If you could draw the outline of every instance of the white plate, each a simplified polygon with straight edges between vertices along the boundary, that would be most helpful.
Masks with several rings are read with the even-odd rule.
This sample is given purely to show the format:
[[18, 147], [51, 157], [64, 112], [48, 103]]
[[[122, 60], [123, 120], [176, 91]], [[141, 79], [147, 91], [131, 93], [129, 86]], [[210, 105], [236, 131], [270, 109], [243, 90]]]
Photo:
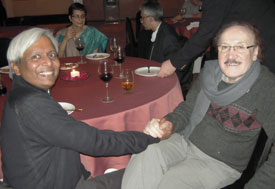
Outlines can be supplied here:
[[148, 67], [142, 67], [135, 70], [135, 72], [136, 74], [141, 76], [150, 77], [157, 76], [160, 70], [160, 67], [156, 67], [150, 66], [150, 73], [148, 73]]
[[59, 102], [59, 103], [62, 107], [63, 109], [67, 111], [68, 115], [69, 115], [74, 112], [75, 108], [76, 107], [72, 104], [65, 102]]
[[60, 70], [68, 70], [73, 69], [79, 66], [77, 63], [65, 63], [60, 65]]
[[3, 67], [0, 68], [0, 73], [9, 74], [9, 66], [5, 66]]
[[111, 55], [107, 53], [93, 53], [91, 54], [86, 55], [87, 60], [88, 59], [95, 60], [99, 60], [107, 58]]

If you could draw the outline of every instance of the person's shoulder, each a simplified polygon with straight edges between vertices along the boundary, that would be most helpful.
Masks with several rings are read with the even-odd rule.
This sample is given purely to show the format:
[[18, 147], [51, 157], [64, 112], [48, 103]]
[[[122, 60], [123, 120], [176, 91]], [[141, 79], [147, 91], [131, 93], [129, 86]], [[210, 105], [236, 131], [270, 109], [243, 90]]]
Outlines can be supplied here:
[[267, 66], [261, 65], [261, 72], [260, 76], [262, 79], [263, 80], [275, 86], [275, 74], [268, 69], [270, 68], [265, 67]]
[[165, 33], [166, 35], [169, 34], [176, 36], [177, 36], [177, 34], [174, 27], [172, 25], [165, 23], [167, 22], [162, 22], [160, 26], [159, 31], [161, 31]]
[[93, 26], [88, 25], [84, 26], [86, 27], [85, 30], [90, 31], [100, 31], [98, 29]]
[[[29, 88], [22, 87], [18, 87], [17, 89], [11, 90], [8, 96], [8, 102], [13, 106], [17, 107], [18, 110], [21, 111], [26, 107], [30, 106], [30, 104], [34, 105], [35, 106], [41, 104], [46, 99], [45, 97], [46, 93], [43, 94], [43, 92], [37, 92]], [[23, 109], [21, 109], [22, 107]]]
[[62, 35], [66, 35], [67, 29], [68, 31], [69, 26], [59, 29], [56, 33], [56, 36]]
[[93, 26], [87, 25], [86, 24], [85, 29], [84, 31], [88, 33], [101, 33], [98, 29]]

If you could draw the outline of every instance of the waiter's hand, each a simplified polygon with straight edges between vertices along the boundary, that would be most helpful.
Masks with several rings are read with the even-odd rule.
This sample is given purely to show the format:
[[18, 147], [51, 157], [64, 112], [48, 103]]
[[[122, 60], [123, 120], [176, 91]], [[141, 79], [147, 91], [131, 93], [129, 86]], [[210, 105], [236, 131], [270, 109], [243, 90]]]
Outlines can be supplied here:
[[161, 66], [160, 71], [158, 74], [158, 77], [165, 78], [163, 77], [167, 77], [173, 74], [176, 70], [176, 68], [172, 65], [170, 60], [167, 60], [163, 62]]

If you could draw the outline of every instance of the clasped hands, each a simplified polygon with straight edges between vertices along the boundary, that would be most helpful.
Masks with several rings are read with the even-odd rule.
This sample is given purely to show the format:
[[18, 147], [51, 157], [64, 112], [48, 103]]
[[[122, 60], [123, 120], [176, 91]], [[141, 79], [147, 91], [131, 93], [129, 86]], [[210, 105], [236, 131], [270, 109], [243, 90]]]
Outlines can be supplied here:
[[162, 140], [166, 139], [170, 137], [172, 133], [173, 126], [172, 122], [169, 121], [165, 118], [160, 119], [162, 120], [158, 119], [153, 119], [150, 121], [149, 121], [144, 130], [144, 133], [152, 136], [153, 137], [157, 138], [157, 137], [161, 139]]

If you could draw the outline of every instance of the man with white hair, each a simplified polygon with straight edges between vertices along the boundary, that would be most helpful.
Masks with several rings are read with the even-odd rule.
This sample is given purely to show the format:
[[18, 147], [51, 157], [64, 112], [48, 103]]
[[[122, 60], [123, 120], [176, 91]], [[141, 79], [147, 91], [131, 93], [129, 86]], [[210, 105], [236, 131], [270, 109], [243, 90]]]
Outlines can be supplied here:
[[101, 188], [120, 187], [120, 182], [113, 181], [109, 181], [104, 184], [104, 180], [98, 185], [94, 185], [97, 179], [89, 179], [90, 173], [86, 171], [80, 160], [80, 153], [93, 156], [114, 156], [140, 152], [144, 150], [148, 144], [160, 141], [159, 140], [143, 133], [131, 131], [126, 132], [116, 132], [108, 130], [99, 130], [82, 122], [73, 119], [57, 102], [53, 100], [48, 91], [54, 84], [59, 73], [58, 46], [57, 42], [51, 33], [47, 30], [39, 28], [34, 28], [25, 31], [16, 36], [11, 42], [7, 54], [9, 64], [14, 73], [13, 76], [12, 88], [6, 100], [2, 117], [2, 126], [0, 131], [2, 156], [2, 168], [5, 180], [13, 187], [17, 188], [40, 189], [69, 189], [75, 188], [79, 189], [86, 188]]
[[261, 58], [261, 53], [259, 33], [251, 24], [240, 22], [233, 22], [221, 28], [215, 39], [218, 50], [218, 60], [206, 62], [205, 66], [199, 78], [193, 85], [187, 96], [187, 100], [181, 103], [174, 111], [160, 120], [154, 120], [146, 126], [145, 132], [164, 139], [160, 143], [151, 145], [143, 152], [132, 156], [124, 174], [122, 185], [122, 189], [187, 189], [185, 188], [200, 189], [204, 188], [219, 189], [234, 183], [241, 175], [247, 166], [262, 128], [267, 133], [267, 141], [258, 168], [253, 176], [243, 188], [248, 189], [269, 189], [274, 188], [275, 174], [275, 115], [275, 76], [264, 66], [260, 64]]
[[[163, 21], [163, 8], [159, 2], [155, 1], [147, 1], [140, 6], [141, 16], [140, 20], [146, 30], [151, 30], [152, 32], [151, 39], [146, 39], [151, 41], [149, 41], [150, 47], [146, 57], [147, 59], [156, 61], [160, 63], [171, 58], [177, 51], [181, 46], [178, 36], [174, 28], [170, 25]], [[183, 72], [178, 70], [175, 71], [180, 82], [183, 94], [185, 96], [188, 89], [183, 83]], [[140, 46], [143, 48], [144, 50], [144, 46]]]

